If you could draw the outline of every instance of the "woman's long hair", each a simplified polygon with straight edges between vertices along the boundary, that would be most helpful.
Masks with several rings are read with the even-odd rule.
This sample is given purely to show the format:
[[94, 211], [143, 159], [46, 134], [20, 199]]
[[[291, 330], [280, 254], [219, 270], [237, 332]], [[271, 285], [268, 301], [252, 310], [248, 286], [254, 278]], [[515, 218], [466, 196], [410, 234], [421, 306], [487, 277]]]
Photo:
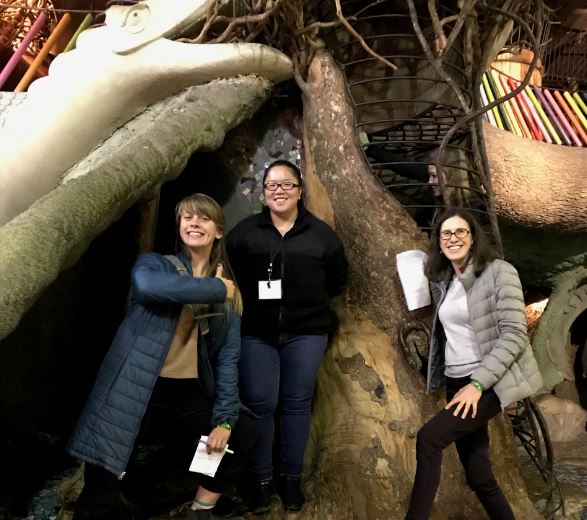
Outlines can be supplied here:
[[457, 216], [465, 220], [469, 226], [472, 238], [472, 244], [469, 255], [469, 261], [474, 261], [474, 270], [475, 276], [479, 276], [490, 262], [498, 257], [498, 255], [488, 242], [483, 230], [471, 212], [463, 208], [457, 207], [448, 207], [436, 220], [430, 238], [427, 260], [423, 271], [429, 280], [437, 282], [443, 280], [453, 268], [451, 262], [441, 253], [440, 246], [440, 230], [442, 225], [447, 219]]
[[[184, 198], [177, 204], [175, 213], [176, 217], [176, 226], [178, 231], [180, 223], [182, 211], [186, 211], [190, 213], [204, 216], [210, 219], [223, 234], [224, 232], [224, 214], [220, 205], [213, 199], [207, 195], [200, 193], [195, 193]], [[239, 290], [226, 252], [224, 235], [219, 239], [215, 239], [213, 243], [210, 255], [208, 267], [205, 273], [205, 277], [214, 277], [218, 264], [222, 264], [223, 268], [224, 277], [231, 280], [235, 283], [235, 295], [231, 302], [227, 302], [227, 309], [237, 314], [242, 314], [243, 305], [241, 295]], [[191, 259], [191, 251], [182, 243], [183, 250], [187, 255]]]

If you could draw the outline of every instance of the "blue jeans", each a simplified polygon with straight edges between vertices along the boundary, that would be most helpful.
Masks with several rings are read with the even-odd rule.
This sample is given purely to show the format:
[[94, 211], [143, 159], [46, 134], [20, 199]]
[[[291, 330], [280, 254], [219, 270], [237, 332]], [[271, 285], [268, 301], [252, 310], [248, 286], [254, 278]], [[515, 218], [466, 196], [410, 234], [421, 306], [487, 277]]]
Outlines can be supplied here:
[[272, 454], [274, 431], [274, 415], [279, 405], [280, 427], [280, 460], [279, 471], [281, 475], [299, 477], [302, 471], [304, 453], [310, 429], [312, 397], [317, 374], [327, 343], [327, 334], [322, 335], [301, 335], [264, 338], [246, 336], [242, 337], [242, 350], [239, 364], [240, 398], [255, 416], [260, 436], [259, 442], [252, 452], [249, 471], [256, 480], [263, 480], [271, 478], [273, 474]]

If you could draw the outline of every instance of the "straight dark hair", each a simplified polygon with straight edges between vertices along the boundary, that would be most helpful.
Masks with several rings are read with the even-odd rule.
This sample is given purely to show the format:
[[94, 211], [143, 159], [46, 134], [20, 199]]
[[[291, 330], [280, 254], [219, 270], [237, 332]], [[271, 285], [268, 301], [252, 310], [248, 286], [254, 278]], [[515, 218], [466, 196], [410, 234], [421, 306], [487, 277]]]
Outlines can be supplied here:
[[470, 211], [460, 207], [449, 207], [436, 219], [430, 238], [427, 260], [424, 267], [424, 272], [427, 278], [431, 281], [437, 282], [446, 278], [453, 268], [451, 262], [441, 253], [440, 246], [440, 230], [443, 223], [448, 219], [456, 216], [461, 218], [467, 222], [473, 240], [468, 260], [474, 262], [474, 271], [476, 278], [480, 275], [488, 264], [499, 256], [489, 243], [482, 228]]
[[273, 168], [278, 166], [287, 167], [293, 173], [296, 178], [298, 183], [303, 187], [302, 176], [300, 170], [296, 165], [289, 161], [285, 160], [277, 160], [268, 165], [264, 172], [263, 181], [263, 185], [265, 184], [265, 180], [268, 174]]

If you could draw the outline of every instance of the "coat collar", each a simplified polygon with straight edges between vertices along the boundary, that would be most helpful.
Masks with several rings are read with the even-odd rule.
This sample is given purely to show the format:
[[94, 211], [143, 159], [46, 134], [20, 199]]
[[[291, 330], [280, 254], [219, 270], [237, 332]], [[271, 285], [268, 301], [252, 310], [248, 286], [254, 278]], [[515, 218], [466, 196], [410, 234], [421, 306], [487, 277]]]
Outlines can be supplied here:
[[[469, 261], [465, 271], [457, 277], [461, 282], [465, 290], [468, 291], [472, 287], [476, 277], [474, 270], [474, 257]], [[437, 283], [441, 288], [443, 292], [444, 292], [450, 283], [454, 274], [453, 268], [451, 267], [446, 270], [444, 275], [441, 281]]]
[[[294, 225], [288, 234], [293, 232], [296, 233], [308, 227], [309, 223], [309, 217], [310, 213], [306, 210], [304, 204], [298, 201], [298, 214], [295, 221]], [[258, 225], [261, 227], [268, 228], [266, 227], [274, 228], [273, 222], [272, 222], [268, 206], [264, 206], [260, 215], [260, 219]]]
[[465, 291], [469, 291], [473, 284], [475, 279], [474, 264], [474, 259], [472, 258], [468, 263], [467, 267], [466, 267], [464, 272], [458, 277], [464, 287]]

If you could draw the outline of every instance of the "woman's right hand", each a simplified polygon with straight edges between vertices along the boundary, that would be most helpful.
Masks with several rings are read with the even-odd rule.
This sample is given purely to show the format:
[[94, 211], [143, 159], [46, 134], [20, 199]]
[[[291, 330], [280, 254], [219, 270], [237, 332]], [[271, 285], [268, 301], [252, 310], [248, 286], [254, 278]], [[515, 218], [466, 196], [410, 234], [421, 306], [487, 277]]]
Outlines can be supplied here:
[[222, 264], [218, 264], [215, 275], [215, 277], [219, 278], [224, 284], [227, 292], [226, 296], [226, 300], [230, 300], [234, 298], [235, 294], [235, 286], [234, 282], [227, 278], [223, 277], [223, 268]]

